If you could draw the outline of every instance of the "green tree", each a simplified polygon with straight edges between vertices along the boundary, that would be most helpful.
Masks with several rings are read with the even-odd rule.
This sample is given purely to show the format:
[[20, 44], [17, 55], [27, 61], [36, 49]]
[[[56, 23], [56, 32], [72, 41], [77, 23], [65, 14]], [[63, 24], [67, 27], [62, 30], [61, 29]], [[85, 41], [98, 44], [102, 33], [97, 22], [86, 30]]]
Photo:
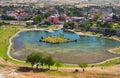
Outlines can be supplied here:
[[90, 27], [91, 29], [91, 24], [88, 23], [85, 28], [87, 32], [88, 30], [89, 32]]
[[15, 17], [13, 16], [9, 16], [5, 14], [2, 15], [3, 20], [15, 20]]
[[67, 28], [69, 27], [68, 23], [64, 23], [64, 26], [62, 27]]
[[57, 66], [57, 71], [59, 66], [60, 68], [62, 66], [62, 62], [58, 61], [55, 63], [55, 66]]
[[70, 16], [70, 17], [74, 16], [73, 12], [69, 11], [71, 12], [68, 12], [68, 16]]
[[45, 13], [44, 16], [46, 18], [50, 16], [50, 13], [48, 12], [49, 13]]
[[38, 15], [38, 16], [34, 18], [34, 22], [35, 24], [39, 24], [42, 20], [44, 18], [43, 14], [42, 14]]
[[42, 58], [42, 55], [43, 54], [34, 52], [30, 54], [27, 56], [26, 62], [31, 63], [33, 69], [34, 64], [35, 65], [36, 63], [36, 68], [38, 68], [39, 64], [40, 63]]
[[102, 27], [102, 21], [97, 21], [97, 24], [98, 32], [100, 32], [100, 28]]
[[87, 22], [83, 22], [80, 24], [81, 30], [86, 31]]
[[108, 26], [108, 28], [113, 29], [114, 27], [114, 25], [111, 21]]
[[70, 22], [72, 23], [68, 23], [69, 26], [72, 30], [75, 26], [74, 25], [74, 22]]
[[97, 21], [97, 27], [101, 27], [102, 25], [102, 21]]
[[1, 27], [3, 24], [4, 23], [0, 22], [0, 29]]
[[45, 57], [45, 65], [47, 65], [50, 71], [50, 66], [54, 65], [55, 62], [52, 56], [49, 56]]
[[96, 13], [94, 16], [94, 19], [97, 20], [100, 18], [100, 14]]
[[77, 29], [78, 29], [79, 25], [78, 22], [74, 22], [74, 28]]
[[95, 24], [93, 23], [95, 22], [91, 21], [89, 23], [91, 27]]
[[119, 27], [120, 26], [120, 22], [118, 22]]
[[83, 69], [83, 73], [84, 72], [86, 67], [88, 67], [88, 63], [84, 62], [80, 63], [77, 65]]
[[41, 61], [41, 65], [43, 69], [43, 67], [45, 62], [45, 58], [42, 58]]
[[47, 25], [51, 25], [51, 22], [49, 21], [45, 21], [46, 26]]
[[30, 22], [26, 22], [27, 27], [32, 25], [32, 23]]

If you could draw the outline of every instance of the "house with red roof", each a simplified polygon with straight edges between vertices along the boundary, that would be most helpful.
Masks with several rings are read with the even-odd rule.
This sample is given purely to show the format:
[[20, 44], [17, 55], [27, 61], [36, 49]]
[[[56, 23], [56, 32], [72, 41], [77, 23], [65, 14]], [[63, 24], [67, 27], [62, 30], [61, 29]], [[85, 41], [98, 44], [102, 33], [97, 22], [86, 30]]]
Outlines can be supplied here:
[[61, 16], [60, 14], [60, 20], [64, 20], [67, 19], [67, 15], [66, 14], [62, 14]]
[[49, 16], [51, 17], [48, 17], [48, 20], [54, 24], [59, 24], [59, 22], [60, 22], [58, 17], [53, 16]]

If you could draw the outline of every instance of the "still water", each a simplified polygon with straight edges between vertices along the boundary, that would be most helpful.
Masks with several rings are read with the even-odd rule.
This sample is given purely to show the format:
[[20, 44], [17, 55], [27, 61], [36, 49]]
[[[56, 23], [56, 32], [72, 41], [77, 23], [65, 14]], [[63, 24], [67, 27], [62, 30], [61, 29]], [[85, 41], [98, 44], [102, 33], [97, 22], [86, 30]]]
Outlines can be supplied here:
[[[11, 55], [15, 58], [21, 60], [25, 60], [27, 55], [31, 53], [32, 52], [40, 52], [44, 54], [45, 55], [51, 55], [57, 60], [59, 60], [63, 62], [64, 63], [68, 63], [73, 64], [82, 62], [95, 63], [103, 61], [107, 59], [120, 56], [120, 55], [114, 54], [107, 52], [108, 49], [114, 48], [118, 46], [120, 46], [120, 42], [108, 39], [101, 38], [95, 37], [84, 36], [80, 36], [74, 33], [66, 32], [62, 30], [58, 30], [53, 32], [39, 31], [27, 31], [19, 33], [19, 35], [12, 40], [13, 43], [14, 53]], [[73, 40], [77, 39], [77, 42], [62, 43], [58, 44], [52, 44], [38, 41], [42, 38], [41, 37], [52, 36], [59, 35], [60, 34], [64, 34], [64, 38], [68, 38]]]

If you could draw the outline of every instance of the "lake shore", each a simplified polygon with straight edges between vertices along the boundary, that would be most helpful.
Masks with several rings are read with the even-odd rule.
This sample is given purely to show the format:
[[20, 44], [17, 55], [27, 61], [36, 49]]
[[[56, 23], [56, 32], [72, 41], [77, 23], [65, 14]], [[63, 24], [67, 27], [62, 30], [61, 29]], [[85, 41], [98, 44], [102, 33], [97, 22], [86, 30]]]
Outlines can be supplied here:
[[[98, 37], [105, 38], [118, 41], [120, 42], [120, 38], [108, 37], [104, 37], [96, 35], [91, 35], [86, 33], [80, 32], [75, 32], [76, 34], [84, 36], [94, 36]], [[108, 52], [116, 54], [120, 54], [120, 52], [115, 52], [115, 50], [120, 49], [120, 47], [115, 47], [117, 48], [109, 49]]]
[[[9, 41], [10, 45], [9, 45], [7, 53], [8, 57], [16, 61], [20, 62], [24, 62], [25, 61], [18, 60], [14, 58], [9, 54], [12, 52], [10, 52], [12, 45], [12, 39], [17, 36], [19, 36], [17, 35], [21, 32], [28, 31], [33, 31], [46, 30], [46, 28], [38, 28], [40, 29], [32, 28], [30, 29], [26, 28], [22, 28], [22, 29], [10, 38]], [[76, 34], [84, 36], [95, 36], [97, 35], [91, 35], [81, 32], [75, 32]], [[120, 57], [115, 57], [117, 58], [112, 58], [99, 63], [91, 64], [89, 65], [101, 64], [114, 59], [119, 59]], [[59, 29], [58, 28], [58, 30], [59, 30]], [[53, 31], [54, 31], [54, 30], [53, 29]], [[99, 36], [97, 36], [97, 37], [98, 37]], [[107, 38], [107, 37], [106, 36], [106, 38]]]
[[[12, 39], [16, 37], [16, 36], [20, 36], [18, 34], [22, 32], [29, 31], [34, 31], [47, 30], [49, 32], [53, 32], [53, 30], [51, 30], [49, 31], [48, 29], [44, 28], [38, 28], [40, 29], [34, 28], [29, 29], [27, 28], [21, 28], [23, 29], [19, 29], [21, 30], [19, 31], [15, 34], [9, 39], [9, 45], [7, 49], [7, 56], [11, 59], [15, 61], [22, 62], [26, 63], [24, 62], [26, 61], [23, 61], [16, 59], [11, 56], [11, 50], [13, 43], [12, 44]], [[55, 30], [57, 30], [61, 29], [59, 28], [57, 29]]]

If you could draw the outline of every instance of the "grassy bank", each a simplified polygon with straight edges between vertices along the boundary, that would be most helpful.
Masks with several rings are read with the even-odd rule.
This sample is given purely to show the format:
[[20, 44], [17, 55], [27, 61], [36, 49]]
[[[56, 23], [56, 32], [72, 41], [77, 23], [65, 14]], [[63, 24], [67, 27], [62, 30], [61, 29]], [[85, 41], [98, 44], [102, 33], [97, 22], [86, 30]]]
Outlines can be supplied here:
[[21, 27], [17, 26], [16, 27], [14, 26], [3, 26], [2, 28], [1, 26], [0, 33], [0, 57], [5, 58], [7, 58], [6, 51], [7, 53], [7, 48], [9, 44], [9, 38], [15, 34], [15, 33], [19, 31]]
[[0, 57], [4, 59], [5, 60], [15, 63], [19, 64], [19, 62], [13, 61], [13, 60], [8, 58], [7, 54], [7, 50], [9, 45], [9, 40], [13, 35], [19, 31], [21, 31], [19, 30], [23, 27], [19, 26], [14, 26], [8, 25], [10, 26], [2, 26], [0, 30]]
[[119, 64], [120, 64], [120, 58], [115, 58], [117, 59], [113, 59], [100, 64], [94, 66], [113, 66]]
[[118, 53], [120, 54], [120, 47], [119, 47], [115, 49], [114, 48], [113, 52]]

